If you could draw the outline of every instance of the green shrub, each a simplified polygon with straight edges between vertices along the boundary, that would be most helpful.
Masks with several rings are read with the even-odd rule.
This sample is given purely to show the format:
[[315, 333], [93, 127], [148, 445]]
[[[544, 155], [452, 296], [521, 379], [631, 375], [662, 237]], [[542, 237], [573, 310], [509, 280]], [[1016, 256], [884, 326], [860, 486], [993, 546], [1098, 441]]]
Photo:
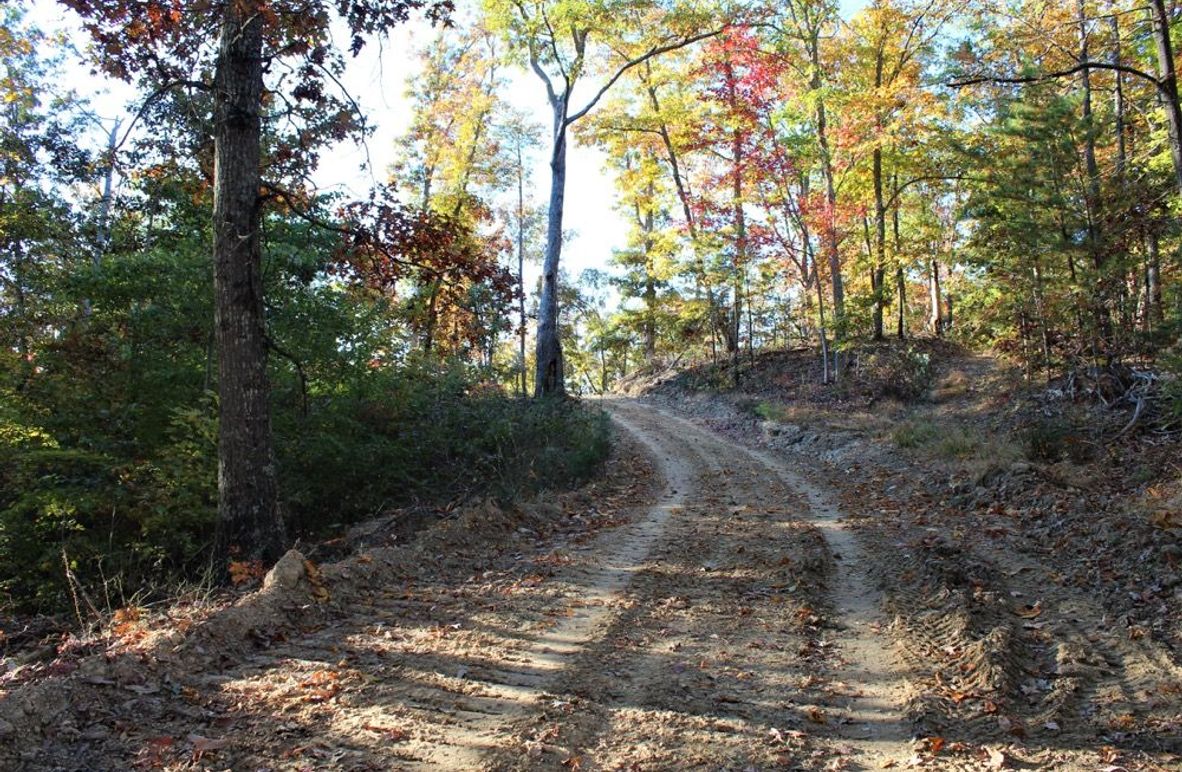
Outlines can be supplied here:
[[788, 421], [790, 417], [790, 412], [786, 406], [780, 403], [764, 402], [759, 402], [754, 405], [752, 409], [755, 415], [764, 420], [783, 423]]
[[530, 490], [571, 486], [593, 475], [610, 450], [610, 431], [605, 414], [575, 402], [527, 401], [508, 397], [498, 389], [473, 388], [472, 375], [457, 367], [433, 370], [428, 366], [411, 366], [402, 371], [386, 373], [302, 417], [288, 416], [276, 425], [281, 484], [291, 524], [298, 534], [313, 535], [331, 526], [355, 522], [385, 509], [419, 501], [447, 501], [490, 495], [505, 501]]
[[[475, 371], [461, 365], [411, 364], [401, 368], [368, 373], [328, 393], [311, 394], [308, 414], [277, 408], [274, 425], [282, 504], [293, 535], [314, 539], [337, 527], [413, 502], [444, 502], [489, 495], [505, 501], [535, 490], [572, 486], [594, 475], [610, 452], [610, 427], [605, 413], [569, 400], [524, 401], [478, 385]], [[207, 565], [216, 521], [216, 407], [208, 394], [192, 406], [174, 407], [162, 437], [127, 455], [61, 445], [39, 426], [21, 422], [11, 409], [0, 413], [0, 606], [52, 612], [71, 607], [74, 590], [90, 595], [97, 606], [124, 604], [123, 589], [133, 592], [202, 576]]]
[[[105, 602], [112, 587], [136, 587], [198, 573], [204, 563], [216, 516], [216, 459], [213, 442], [214, 420], [206, 410], [177, 410], [168, 432], [171, 442], [153, 459], [121, 460], [106, 454], [80, 448], [62, 448], [45, 441], [0, 444], [0, 598], [23, 609], [51, 611], [65, 607], [74, 590], [86, 591]], [[66, 568], [78, 584], [71, 588]]]

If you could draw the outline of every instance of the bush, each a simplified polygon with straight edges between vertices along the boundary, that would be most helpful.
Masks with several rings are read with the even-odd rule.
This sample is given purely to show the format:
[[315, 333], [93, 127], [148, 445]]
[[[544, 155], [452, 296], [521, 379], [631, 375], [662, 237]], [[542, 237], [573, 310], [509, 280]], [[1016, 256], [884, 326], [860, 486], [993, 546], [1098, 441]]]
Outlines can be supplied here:
[[766, 421], [781, 423], [785, 423], [791, 420], [791, 410], [785, 405], [780, 403], [766, 402], [754, 403], [751, 409], [756, 416]]
[[[373, 372], [332, 394], [313, 395], [308, 414], [276, 410], [275, 441], [284, 509], [292, 534], [315, 539], [333, 528], [415, 502], [441, 503], [489, 495], [505, 502], [529, 491], [572, 486], [594, 475], [610, 452], [610, 428], [605, 414], [572, 401], [527, 401], [510, 398], [498, 389], [475, 387], [474, 373], [466, 367], [421, 364]], [[193, 406], [174, 408], [163, 437], [141, 452], [123, 456], [82, 447], [63, 447], [42, 429], [19, 421], [11, 410], [0, 414], [0, 604], [30, 611], [55, 611], [70, 607], [73, 590], [90, 594], [98, 605], [124, 605], [123, 588], [133, 592], [202, 576], [207, 565], [216, 521], [216, 408], [208, 394]]]
[[1026, 457], [1031, 461], [1054, 463], [1065, 457], [1076, 463], [1085, 463], [1094, 456], [1094, 448], [1085, 435], [1061, 419], [1041, 419], [1026, 428], [1023, 434], [1023, 443]]
[[[53, 611], [64, 607], [74, 591], [87, 592], [109, 604], [109, 595], [123, 587], [141, 587], [158, 581], [197, 574], [205, 563], [216, 517], [216, 457], [213, 449], [214, 421], [204, 410], [178, 410], [169, 431], [171, 442], [163, 447], [155, 459], [125, 460], [84, 448], [63, 448], [34, 431], [23, 433], [40, 439], [0, 444], [0, 598], [25, 610]], [[124, 597], [113, 599], [122, 606]]]
[[416, 364], [400, 371], [379, 374], [349, 394], [317, 409], [307, 417], [288, 416], [276, 427], [281, 483], [294, 532], [314, 536], [329, 527], [358, 521], [386, 509], [421, 501], [442, 502], [489, 495], [506, 502], [529, 490], [568, 487], [592, 476], [606, 458], [611, 445], [607, 417], [576, 402], [527, 401], [508, 397], [498, 389], [473, 387], [472, 374], [457, 366], [441, 369]]
[[882, 347], [860, 355], [857, 364], [857, 372], [874, 398], [891, 397], [904, 401], [915, 401], [924, 396], [932, 385], [933, 375], [930, 355], [912, 348]]

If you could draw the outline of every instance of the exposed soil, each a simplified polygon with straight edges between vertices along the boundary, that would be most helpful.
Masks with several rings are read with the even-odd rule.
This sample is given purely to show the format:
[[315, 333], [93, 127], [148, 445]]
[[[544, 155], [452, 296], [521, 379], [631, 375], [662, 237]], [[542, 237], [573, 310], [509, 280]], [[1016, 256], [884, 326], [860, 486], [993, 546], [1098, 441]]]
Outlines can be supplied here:
[[[0, 677], [0, 768], [37, 770], [698, 769], [1175, 769], [1182, 749], [1182, 675], [1172, 643], [1172, 597], [1135, 581], [1139, 569], [1119, 565], [1132, 548], [1090, 541], [1117, 530], [1158, 550], [1173, 536], [1117, 519], [1112, 496], [1090, 515], [1104, 527], [1083, 528], [1058, 495], [1042, 491], [1043, 467], [1006, 460], [998, 472], [986, 465], [966, 488], [963, 468], [890, 446], [885, 430], [915, 416], [899, 407], [864, 415], [850, 408], [760, 420], [733, 399], [658, 388], [656, 398], [604, 400], [622, 440], [602, 480], [571, 494], [505, 511], [486, 504], [429, 527], [404, 547], [369, 540], [339, 563], [317, 567], [292, 552], [270, 573], [263, 587], [229, 606], [150, 620], [129, 613], [106, 637], [72, 645]], [[953, 400], [962, 412], [979, 403], [969, 390]]]
[[264, 589], [181, 630], [126, 623], [98, 655], [65, 652], [31, 676], [11, 677], [0, 710], [0, 765], [24, 769], [184, 769], [841, 768], [854, 763], [876, 766], [912, 752], [902, 720], [898, 659], [879, 643], [877, 601], [855, 546], [841, 542], [836, 561], [825, 535], [839, 532], [808, 517], [808, 499], [820, 497], [781, 466], [682, 421], [627, 401], [609, 405], [620, 426], [644, 445], [625, 440], [604, 481], [550, 506], [535, 505], [510, 514], [485, 506], [425, 532], [412, 547], [376, 549], [319, 569], [293, 553], [270, 573]]
[[[931, 398], [916, 404], [879, 403], [858, 383], [816, 397], [804, 357], [782, 354], [763, 362], [740, 389], [718, 393], [685, 376], [653, 379], [647, 386], [659, 402], [736, 441], [772, 451], [808, 476], [827, 482], [884, 593], [884, 604], [908, 669], [909, 695], [903, 710], [917, 738], [927, 738], [927, 766], [954, 769], [1000, 765], [1058, 769], [1177, 769], [1182, 761], [1182, 669], [1178, 666], [1182, 597], [1177, 558], [1182, 535], [1168, 515], [1176, 479], [1177, 439], [1148, 432], [1111, 442], [1128, 416], [1088, 414], [1090, 453], [1031, 462], [1015, 444], [1027, 410], [1042, 417], [1085, 408], [1049, 405], [1040, 393], [1020, 387], [990, 359], [945, 353]], [[934, 434], [915, 448], [899, 447], [900, 431], [918, 424]]]

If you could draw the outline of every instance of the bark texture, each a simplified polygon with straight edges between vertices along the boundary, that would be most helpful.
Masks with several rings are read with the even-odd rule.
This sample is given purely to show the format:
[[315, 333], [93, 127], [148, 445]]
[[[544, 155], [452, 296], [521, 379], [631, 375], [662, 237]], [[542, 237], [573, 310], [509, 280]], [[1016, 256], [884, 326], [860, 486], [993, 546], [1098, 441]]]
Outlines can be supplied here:
[[279, 510], [269, 411], [269, 392], [261, 269], [260, 216], [260, 158], [263, 20], [261, 3], [248, 0], [231, 0], [224, 9], [215, 79], [215, 187], [214, 210], [215, 330], [218, 357], [219, 435], [219, 499], [215, 557], [224, 571], [228, 560], [259, 560], [269, 563], [280, 558], [286, 538]]
[[566, 151], [565, 103], [555, 107], [555, 140], [550, 165], [552, 174], [550, 194], [547, 238], [538, 319], [536, 350], [535, 397], [565, 394], [564, 372], [558, 316], [558, 273], [562, 242], [562, 219], [565, 195]]

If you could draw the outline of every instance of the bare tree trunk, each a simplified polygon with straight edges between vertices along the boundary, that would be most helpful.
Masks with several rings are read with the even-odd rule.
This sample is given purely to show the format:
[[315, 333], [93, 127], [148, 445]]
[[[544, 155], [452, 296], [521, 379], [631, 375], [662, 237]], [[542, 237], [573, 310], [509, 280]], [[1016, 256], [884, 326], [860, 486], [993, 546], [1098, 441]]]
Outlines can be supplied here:
[[747, 348], [750, 362], [754, 365], [754, 342], [753, 319], [753, 306], [752, 293], [750, 287], [750, 273], [746, 265], [744, 265], [743, 274], [745, 295], [746, 299], [747, 339]]
[[1160, 250], [1158, 236], [1151, 228], [1146, 235], [1147, 260], [1146, 269], [1146, 328], [1151, 329], [1161, 324], [1164, 318], [1160, 274]]
[[[738, 366], [741, 353], [741, 335], [745, 277], [747, 266], [747, 239], [745, 213], [743, 203], [743, 175], [744, 151], [741, 133], [737, 128], [732, 134], [731, 141], [732, 206], [735, 231], [735, 251], [732, 267], [733, 300], [730, 336], [733, 336], [732, 359], [731, 363], [734, 382], [738, 384]], [[738, 98], [734, 86], [735, 81], [733, 77], [727, 77], [727, 82], [731, 84], [728, 100], [734, 110]], [[729, 60], [724, 63], [728, 76], [732, 76], [733, 72]]]
[[258, 560], [269, 563], [278, 559], [285, 545], [285, 533], [279, 507], [269, 408], [269, 391], [261, 267], [260, 158], [264, 5], [257, 0], [240, 0], [226, 4], [223, 14], [215, 79], [214, 105], [215, 143], [214, 201], [215, 330], [218, 351], [219, 441], [219, 513], [214, 554], [218, 571], [225, 572], [229, 560]]
[[566, 130], [565, 101], [554, 102], [554, 143], [550, 164], [552, 176], [548, 212], [547, 241], [543, 272], [536, 345], [535, 397], [560, 396], [565, 393], [563, 363], [558, 316], [558, 272], [562, 241], [562, 224], [565, 193], [566, 161]]
[[939, 259], [934, 254], [930, 261], [929, 286], [930, 306], [929, 325], [932, 332], [937, 336], [942, 336], [944, 326], [943, 322], [942, 299]]
[[822, 163], [826, 187], [826, 199], [829, 209], [825, 231], [826, 249], [830, 269], [833, 297], [835, 322], [839, 328], [844, 320], [844, 291], [835, 225], [836, 190], [827, 136], [826, 112], [823, 101], [818, 100], [817, 112], [818, 140], [822, 149]]
[[1182, 105], [1180, 105], [1176, 71], [1170, 36], [1170, 19], [1164, 0], [1151, 0], [1150, 9], [1157, 60], [1157, 71], [1159, 86], [1159, 94], [1166, 112], [1168, 130], [1176, 184], [1182, 193]]
[[644, 265], [644, 276], [643, 299], [645, 306], [644, 331], [644, 355], [646, 363], [651, 365], [655, 357], [656, 335], [656, 288], [652, 252], [654, 247], [655, 215], [652, 203], [654, 195], [654, 185], [651, 180], [647, 186], [647, 195], [648, 207], [643, 212], [638, 200], [634, 205], [636, 219], [638, 227], [643, 235], [642, 242]]
[[814, 255], [813, 264], [814, 281], [818, 306], [818, 313], [819, 327], [818, 331], [823, 367], [823, 384], [830, 383], [829, 352], [825, 314], [825, 298], [819, 271], [819, 265]]
[[520, 393], [523, 398], [528, 394], [526, 352], [527, 323], [524, 278], [525, 240], [524, 169], [520, 137], [516, 146], [517, 202], [517, 265], [519, 328], [518, 332], [519, 348], [518, 352], [520, 383]]
[[665, 150], [678, 199], [681, 206], [694, 256], [697, 273], [705, 289], [709, 313], [711, 361], [716, 364], [718, 359], [717, 342], [718, 323], [717, 302], [713, 286], [707, 278], [700, 251], [696, 219], [693, 212], [691, 193], [681, 169], [680, 157], [661, 112], [661, 105], [656, 88], [649, 79], [651, 75], [651, 65], [646, 63], [644, 81], [652, 108], [659, 117], [657, 130]]
[[[1119, 70], [1113, 70], [1115, 83], [1113, 98], [1114, 112], [1114, 132], [1117, 144], [1116, 174], [1118, 183], [1123, 187], [1127, 161], [1125, 129], [1125, 107], [1124, 98], [1123, 75]], [[1110, 21], [1113, 39], [1113, 48], [1111, 53], [1110, 62], [1115, 68], [1121, 66], [1121, 40], [1118, 16], [1112, 14]]]
[[431, 353], [434, 347], [436, 330], [438, 325], [438, 299], [442, 283], [442, 276], [434, 278], [430, 286], [426, 322], [423, 340], [423, 349], [425, 353]]
[[902, 258], [900, 219], [899, 206], [898, 176], [897, 171], [892, 175], [893, 185], [893, 198], [896, 202], [893, 211], [893, 234], [896, 265], [896, 282], [898, 307], [897, 312], [897, 326], [896, 335], [899, 340], [904, 340], [906, 336], [906, 306], [907, 302], [906, 279]]
[[1050, 333], [1047, 321], [1045, 294], [1043, 288], [1044, 281], [1040, 263], [1036, 259], [1033, 268], [1034, 284], [1033, 288], [1036, 312], [1038, 316], [1038, 321], [1043, 362], [1043, 368], [1049, 378], [1050, 374], [1051, 360]]
[[[1111, 322], [1104, 271], [1106, 260], [1099, 229], [1101, 198], [1099, 169], [1096, 157], [1096, 133], [1093, 121], [1090, 69], [1085, 66], [1081, 71], [1080, 81], [1083, 94], [1082, 113], [1085, 134], [1084, 154], [1087, 177], [1087, 191], [1086, 202], [1088, 229], [1088, 243], [1093, 265], [1098, 272], [1091, 296], [1092, 314], [1096, 323], [1096, 331], [1092, 341], [1093, 354], [1098, 356], [1102, 353], [1112, 356], [1112, 337]], [[1088, 32], [1084, 0], [1077, 0], [1076, 6], [1080, 38], [1080, 61], [1086, 65], [1090, 60]]]
[[[873, 269], [872, 286], [874, 294], [873, 317], [873, 340], [878, 341], [884, 340], [885, 273], [886, 249], [886, 208], [884, 203], [882, 150], [880, 145], [876, 144], [872, 153], [872, 172], [875, 203], [875, 249]], [[882, 86], [884, 61], [882, 47], [878, 46], [875, 64], [875, 85], [878, 89]], [[880, 137], [883, 126], [882, 114], [876, 114], [875, 122]]]

